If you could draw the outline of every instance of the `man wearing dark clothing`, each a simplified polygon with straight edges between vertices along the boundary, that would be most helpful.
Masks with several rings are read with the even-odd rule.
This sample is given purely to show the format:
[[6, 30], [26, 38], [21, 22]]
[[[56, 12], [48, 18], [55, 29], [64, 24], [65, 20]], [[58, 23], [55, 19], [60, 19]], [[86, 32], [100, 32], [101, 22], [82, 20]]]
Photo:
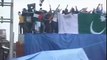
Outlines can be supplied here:
[[26, 16], [26, 23], [27, 29], [27, 33], [32, 33], [32, 28], [33, 24], [32, 21], [32, 17], [30, 16]]
[[53, 21], [51, 21], [47, 20], [46, 22], [45, 20], [45, 32], [48, 33], [53, 33]]
[[52, 21], [53, 23], [52, 18], [53, 18], [51, 14], [49, 13], [48, 13], [45, 18], [46, 18], [45, 23], [44, 21], [45, 25], [45, 32], [48, 33], [52, 33], [53, 32]]
[[58, 33], [58, 22], [56, 22], [52, 21], [53, 32], [56, 33]]
[[38, 18], [41, 23], [40, 32], [41, 33], [45, 32], [44, 31], [44, 18], [43, 20], [44, 14], [43, 16], [44, 12], [42, 11], [41, 10]]

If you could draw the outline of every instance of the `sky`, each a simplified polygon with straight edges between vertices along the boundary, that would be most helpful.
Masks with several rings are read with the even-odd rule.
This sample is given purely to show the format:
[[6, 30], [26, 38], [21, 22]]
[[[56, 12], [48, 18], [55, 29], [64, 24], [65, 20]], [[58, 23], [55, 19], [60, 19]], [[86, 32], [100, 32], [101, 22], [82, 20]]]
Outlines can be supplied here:
[[[59, 4], [60, 4], [60, 7], [59, 8], [63, 10], [63, 8], [64, 10], [67, 5], [68, 5], [68, 9], [70, 10], [72, 6], [73, 7], [77, 6], [79, 10], [85, 7], [88, 7], [88, 10], [93, 10], [91, 9], [96, 8], [99, 3], [103, 4], [103, 8], [105, 12], [106, 10], [106, 0], [44, 0], [42, 7], [42, 9], [47, 10], [48, 12], [49, 8], [49, 4], [51, 4], [52, 11], [53, 9], [54, 11]], [[22, 11], [23, 8], [27, 8], [27, 4], [36, 3], [36, 10], [39, 10], [40, 6], [39, 7], [40, 0], [14, 0], [14, 18], [13, 23], [14, 21], [13, 25], [14, 31], [13, 29], [14, 33], [14, 41], [15, 43], [18, 39], [18, 35], [19, 31], [18, 23], [19, 21], [18, 16], [17, 12], [18, 14], [18, 11]], [[3, 16], [5, 18], [10, 18], [10, 7], [1, 7], [0, 5], [0, 17]], [[0, 29], [6, 29], [6, 33], [7, 39], [8, 41], [9, 39], [10, 33], [9, 35], [10, 31], [10, 24], [8, 23], [0, 23]], [[12, 0], [3, 0], [6, 2], [10, 2]], [[0, 1], [1, 3], [1, 0]]]

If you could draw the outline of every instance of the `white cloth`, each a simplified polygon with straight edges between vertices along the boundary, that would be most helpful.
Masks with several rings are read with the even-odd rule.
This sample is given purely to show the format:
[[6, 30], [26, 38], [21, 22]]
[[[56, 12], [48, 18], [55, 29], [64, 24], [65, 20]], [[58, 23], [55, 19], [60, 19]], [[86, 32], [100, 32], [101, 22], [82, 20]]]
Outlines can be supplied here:
[[55, 22], [57, 22], [58, 19], [56, 14], [55, 14], [52, 20]]
[[37, 21], [35, 25], [35, 30], [38, 31], [39, 31], [40, 25], [41, 27], [41, 22]]
[[[75, 49], [72, 49], [60, 50], [46, 51], [41, 52], [34, 54], [30, 55], [20, 58], [16, 59], [19, 60], [27, 60], [25, 59], [34, 60], [89, 60], [83, 49], [84, 48], [79, 48]], [[30, 59], [31, 58], [33, 59]]]
[[57, 22], [57, 17], [53, 17], [53, 21], [56, 22]]
[[69, 34], [78, 34], [78, 14], [68, 14], [66, 15], [58, 13], [58, 28], [59, 32], [57, 33], [62, 34], [66, 33]]
[[35, 14], [32, 16], [38, 18], [40, 16], [37, 14]]
[[31, 22], [31, 16], [27, 16], [26, 19], [27, 22]]

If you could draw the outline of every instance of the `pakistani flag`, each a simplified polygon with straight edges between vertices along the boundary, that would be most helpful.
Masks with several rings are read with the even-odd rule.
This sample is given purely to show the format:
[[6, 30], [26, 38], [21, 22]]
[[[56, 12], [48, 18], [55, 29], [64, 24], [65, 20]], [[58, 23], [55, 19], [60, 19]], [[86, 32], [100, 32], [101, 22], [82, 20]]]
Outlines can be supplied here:
[[96, 14], [88, 14], [84, 13], [83, 15], [83, 13], [77, 14], [70, 14], [64, 15], [59, 13], [58, 16], [58, 22], [59, 34], [65, 34], [63, 33], [72, 34], [105, 34], [106, 32], [106, 18], [103, 16]]

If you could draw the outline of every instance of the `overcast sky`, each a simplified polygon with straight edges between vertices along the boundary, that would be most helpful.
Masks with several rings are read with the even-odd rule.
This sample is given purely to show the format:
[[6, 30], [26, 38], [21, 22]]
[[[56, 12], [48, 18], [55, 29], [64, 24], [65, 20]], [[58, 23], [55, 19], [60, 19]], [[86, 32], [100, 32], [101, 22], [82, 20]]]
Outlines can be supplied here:
[[[65, 9], [65, 8], [68, 3], [68, 8], [70, 11], [71, 7], [73, 7], [77, 6], [79, 10], [85, 7], [88, 7], [88, 10], [92, 10], [94, 7], [95, 9], [98, 4], [99, 3], [103, 4], [104, 10], [105, 12], [106, 10], [106, 0], [44, 0], [42, 8], [45, 10], [49, 10], [49, 4], [51, 4], [51, 8], [54, 10], [58, 5], [59, 3], [60, 5], [59, 9], [60, 8], [61, 9]], [[22, 11], [23, 8], [27, 8], [27, 4], [34, 3], [36, 3], [36, 10], [39, 10], [40, 7], [39, 6], [40, 1], [38, 0], [14, 0], [14, 29], [15, 35], [14, 33], [15, 36], [14, 37], [15, 43], [18, 39], [18, 20], [19, 22], [17, 12], [20, 11]], [[10, 7], [1, 7], [0, 5], [0, 16], [3, 16], [5, 18], [9, 18], [10, 16]], [[9, 23], [0, 23], [0, 29], [6, 29], [7, 39], [8, 41], [9, 39], [9, 26], [10, 28]], [[3, 0], [7, 2], [12, 1], [10, 0]]]

